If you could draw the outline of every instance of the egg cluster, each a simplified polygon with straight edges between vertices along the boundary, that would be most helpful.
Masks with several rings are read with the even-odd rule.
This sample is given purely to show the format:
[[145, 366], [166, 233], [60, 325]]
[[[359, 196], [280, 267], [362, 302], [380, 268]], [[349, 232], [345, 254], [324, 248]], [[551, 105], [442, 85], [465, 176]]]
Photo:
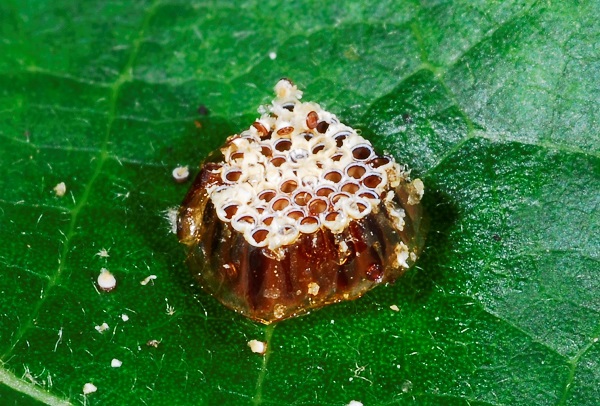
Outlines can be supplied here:
[[334, 233], [341, 233], [351, 221], [363, 218], [378, 207], [387, 192], [407, 178], [407, 173], [390, 157], [377, 155], [369, 141], [357, 134], [355, 130], [339, 122], [336, 116], [324, 110], [317, 103], [301, 102], [302, 92], [288, 80], [282, 79], [275, 85], [276, 97], [272, 104], [258, 109], [263, 114], [249, 129], [231, 137], [222, 149], [223, 161], [213, 172], [221, 180], [207, 191], [220, 220], [231, 224], [232, 228], [241, 233], [250, 244], [257, 247], [267, 247], [272, 250], [294, 243], [301, 233], [310, 234], [324, 226]]

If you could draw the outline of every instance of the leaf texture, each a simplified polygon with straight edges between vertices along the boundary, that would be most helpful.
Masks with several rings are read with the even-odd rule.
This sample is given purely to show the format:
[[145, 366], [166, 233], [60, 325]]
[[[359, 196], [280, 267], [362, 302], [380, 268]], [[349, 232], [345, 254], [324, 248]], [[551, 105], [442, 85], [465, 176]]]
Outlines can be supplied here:
[[[353, 399], [367, 405], [594, 405], [600, 397], [600, 278], [600, 126], [598, 119], [600, 12], [598, 2], [351, 1], [343, 5], [310, 1], [276, 2], [113, 1], [96, 3], [62, 1], [3, 1], [0, 11], [0, 404], [181, 404], [348, 405]], [[189, 165], [195, 174], [204, 156], [253, 122], [258, 105], [270, 101], [273, 84], [285, 75], [305, 90], [305, 99], [317, 101], [409, 167], [426, 183], [425, 204], [432, 224], [425, 251], [415, 268], [393, 285], [376, 289], [357, 301], [339, 304], [266, 328], [232, 313], [195, 287], [183, 263], [185, 252], [171, 232], [167, 211], [180, 203], [189, 185], [173, 183], [171, 172], [177, 165]], [[117, 289], [108, 293], [96, 291], [95, 279], [103, 267], [117, 276]], [[263, 358], [246, 347], [250, 339], [266, 340], [269, 349]], [[60, 198], [52, 189], [64, 181], [67, 193]], [[85, 383], [93, 383], [98, 391], [84, 395]], [[157, 277], [144, 286], [140, 282], [152, 274]], [[120, 368], [110, 367], [113, 359], [123, 361]]]

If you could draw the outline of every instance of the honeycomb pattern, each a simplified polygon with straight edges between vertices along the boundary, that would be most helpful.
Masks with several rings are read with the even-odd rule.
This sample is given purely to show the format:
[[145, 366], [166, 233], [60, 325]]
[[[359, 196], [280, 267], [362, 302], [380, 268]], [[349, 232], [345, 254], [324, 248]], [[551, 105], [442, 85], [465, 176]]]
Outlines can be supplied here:
[[[267, 247], [272, 250], [294, 243], [301, 234], [311, 234], [323, 226], [335, 233], [341, 233], [352, 220], [359, 220], [378, 208], [389, 192], [408, 177], [408, 172], [390, 157], [377, 155], [372, 145], [353, 129], [339, 122], [336, 116], [324, 110], [316, 103], [300, 101], [303, 93], [287, 79], [281, 79], [275, 87], [276, 97], [271, 104], [260, 108], [261, 117], [252, 124], [249, 129], [229, 138], [222, 150], [223, 160], [212, 174], [220, 180], [207, 189], [219, 219], [241, 233], [250, 244], [257, 247]], [[399, 218], [397, 224], [401, 226], [404, 214], [402, 210], [396, 214]]]

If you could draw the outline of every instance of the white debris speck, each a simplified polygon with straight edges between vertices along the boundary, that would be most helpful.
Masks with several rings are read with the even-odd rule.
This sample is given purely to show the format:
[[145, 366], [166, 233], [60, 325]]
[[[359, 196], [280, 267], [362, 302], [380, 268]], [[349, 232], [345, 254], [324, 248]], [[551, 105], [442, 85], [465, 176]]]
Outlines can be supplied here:
[[271, 60], [275, 60], [277, 57], [277, 53], [275, 52], [271, 52], [269, 53], [269, 57]]
[[400, 310], [398, 306], [394, 304], [395, 305], [391, 305], [390, 308], [392, 310], [398, 312]]
[[90, 383], [86, 383], [83, 387], [83, 394], [86, 395], [93, 393], [97, 391], [97, 387], [94, 384]]
[[363, 403], [359, 401], [353, 400], [349, 402], [347, 406], [363, 406]]
[[105, 331], [109, 329], [109, 325], [105, 322], [100, 325], [95, 326], [95, 328], [99, 333], [103, 333]]
[[421, 200], [423, 196], [424, 192], [424, 186], [423, 182], [419, 179], [415, 179], [415, 180], [411, 182], [408, 186], [408, 190], [409, 194], [407, 202], [409, 205], [413, 205], [418, 204]]
[[312, 282], [308, 284], [308, 288], [307, 293], [311, 295], [315, 296], [318, 294], [320, 287], [317, 283]]
[[100, 257], [103, 258], [108, 258], [109, 256], [108, 250], [107, 250], [103, 248], [97, 253], [95, 255]]
[[122, 314], [121, 317], [124, 322], [127, 322], [129, 320], [129, 316], [126, 314]]
[[168, 222], [170, 226], [171, 233], [176, 234], [177, 232], [177, 225], [178, 209], [177, 207], [173, 207], [168, 209], [163, 212], [165, 218]]
[[116, 368], [118, 368], [122, 366], [122, 361], [119, 360], [115, 358], [116, 359], [112, 359], [111, 363], [111, 367]]
[[189, 175], [190, 175], [188, 166], [180, 166], [175, 168], [172, 172], [173, 179], [178, 183], [182, 183], [186, 181], [189, 177]]
[[97, 283], [100, 289], [104, 291], [110, 291], [115, 288], [116, 284], [116, 279], [112, 273], [103, 267], [97, 279]]
[[276, 304], [274, 308], [273, 314], [277, 319], [281, 319], [285, 314], [286, 307], [284, 305], [280, 304]]
[[396, 259], [395, 264], [405, 269], [408, 269], [409, 265], [406, 261], [409, 257], [409, 253], [408, 248], [401, 240], [395, 248]]
[[64, 182], [61, 182], [57, 184], [53, 189], [56, 195], [56, 196], [61, 197], [65, 195], [66, 191], [66, 186]]
[[167, 303], [166, 306], [166, 314], [169, 316], [173, 316], [176, 312], [176, 311], [173, 306], [172, 306]]
[[148, 284], [151, 281], [157, 279], [157, 276], [155, 275], [150, 275], [144, 279], [141, 282], [140, 280], [140, 284], [144, 286]]
[[261, 354], [261, 355], [265, 353], [267, 348], [267, 344], [268, 343], [257, 340], [252, 339], [254, 340], [251, 340], [247, 343], [250, 348], [252, 352], [256, 353]]

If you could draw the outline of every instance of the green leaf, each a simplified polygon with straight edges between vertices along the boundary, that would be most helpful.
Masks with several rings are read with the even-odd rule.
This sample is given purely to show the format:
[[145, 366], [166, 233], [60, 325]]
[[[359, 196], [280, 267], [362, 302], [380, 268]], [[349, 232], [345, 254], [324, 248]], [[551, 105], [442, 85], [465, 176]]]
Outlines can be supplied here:
[[[302, 404], [345, 405], [354, 400], [366, 404], [523, 405], [595, 405], [600, 397], [600, 278], [600, 125], [598, 121], [600, 12], [599, 2], [486, 1], [480, 2], [352, 1], [341, 5], [318, 2], [236, 2], [142, 1], [82, 2], [7, 1], [0, 4], [0, 357], [0, 404]], [[184, 265], [184, 250], [171, 232], [166, 212], [179, 204], [190, 184], [174, 184], [170, 172], [178, 165], [196, 166], [211, 151], [252, 122], [258, 105], [270, 100], [273, 86], [282, 75], [294, 79], [309, 100], [317, 101], [409, 166], [424, 180], [431, 228], [424, 253], [413, 271], [393, 285], [378, 288], [357, 301], [339, 304], [267, 328], [240, 317], [195, 287]], [[110, 293], [97, 292], [94, 281], [103, 267], [116, 275], [118, 287]], [[266, 340], [269, 350], [263, 358], [246, 347], [250, 339]], [[67, 193], [59, 198], [52, 189], [63, 181]], [[85, 383], [93, 383], [98, 391], [83, 395]], [[157, 278], [144, 286], [140, 282], [152, 274]], [[123, 361], [120, 368], [111, 367], [111, 359]], [[198, 114], [201, 104], [209, 109], [209, 115]], [[104, 323], [110, 328], [101, 334], [96, 328]]]

